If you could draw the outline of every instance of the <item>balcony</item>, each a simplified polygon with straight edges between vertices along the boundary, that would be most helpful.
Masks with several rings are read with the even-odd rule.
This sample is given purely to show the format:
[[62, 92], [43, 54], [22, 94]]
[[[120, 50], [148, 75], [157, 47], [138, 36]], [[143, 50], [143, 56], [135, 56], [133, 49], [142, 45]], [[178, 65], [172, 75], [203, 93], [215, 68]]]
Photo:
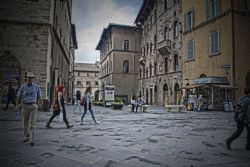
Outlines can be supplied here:
[[143, 66], [145, 65], [146, 61], [145, 56], [141, 56], [139, 60], [139, 64]]
[[167, 39], [162, 40], [164, 41], [158, 42], [157, 49], [158, 50], [160, 54], [165, 55], [172, 53], [171, 52], [171, 40]]

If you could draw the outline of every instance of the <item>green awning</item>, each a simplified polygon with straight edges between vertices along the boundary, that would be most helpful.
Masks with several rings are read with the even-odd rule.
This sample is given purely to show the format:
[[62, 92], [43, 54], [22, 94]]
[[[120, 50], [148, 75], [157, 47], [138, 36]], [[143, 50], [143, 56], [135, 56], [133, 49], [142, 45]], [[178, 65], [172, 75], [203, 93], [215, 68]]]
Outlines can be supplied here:
[[229, 82], [227, 77], [200, 77], [202, 78], [197, 78], [193, 80], [193, 85], [198, 85], [209, 84], [224, 85], [229, 85]]

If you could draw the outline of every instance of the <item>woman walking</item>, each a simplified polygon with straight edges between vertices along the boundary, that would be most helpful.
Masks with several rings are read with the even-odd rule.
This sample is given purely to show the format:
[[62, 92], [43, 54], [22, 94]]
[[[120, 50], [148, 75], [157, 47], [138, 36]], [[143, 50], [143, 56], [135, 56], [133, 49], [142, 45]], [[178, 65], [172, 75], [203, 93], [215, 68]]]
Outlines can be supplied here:
[[72, 127], [74, 126], [72, 125], [70, 125], [68, 121], [66, 116], [66, 112], [64, 98], [63, 94], [64, 88], [65, 87], [61, 85], [56, 88], [56, 97], [55, 106], [53, 110], [53, 114], [49, 120], [46, 125], [46, 128], [53, 128], [50, 125], [54, 118], [58, 115], [59, 115], [61, 110], [62, 110], [63, 114], [63, 119], [66, 125], [67, 129], [71, 128]]
[[98, 124], [95, 119], [92, 107], [91, 96], [91, 87], [88, 87], [85, 92], [85, 95], [82, 100], [84, 101], [82, 101], [84, 108], [84, 112], [81, 118], [81, 125], [83, 125], [83, 119], [87, 112], [89, 109], [89, 111], [91, 114], [92, 118], [96, 125], [97, 124]]

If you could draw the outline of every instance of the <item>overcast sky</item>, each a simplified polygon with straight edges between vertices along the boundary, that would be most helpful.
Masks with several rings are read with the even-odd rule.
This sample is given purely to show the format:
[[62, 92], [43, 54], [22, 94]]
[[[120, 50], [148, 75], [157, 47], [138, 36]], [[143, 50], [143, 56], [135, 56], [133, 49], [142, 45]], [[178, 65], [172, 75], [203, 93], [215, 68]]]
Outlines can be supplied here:
[[140, 8], [142, 4], [143, 0], [73, 0], [73, 4], [72, 23], [76, 25], [76, 33], [78, 44], [78, 48], [76, 51], [76, 55], [75, 62], [95, 63], [96, 60], [99, 60], [99, 51], [95, 50], [101, 35], [103, 29], [107, 27], [109, 23], [113, 23], [129, 25], [133, 25]]

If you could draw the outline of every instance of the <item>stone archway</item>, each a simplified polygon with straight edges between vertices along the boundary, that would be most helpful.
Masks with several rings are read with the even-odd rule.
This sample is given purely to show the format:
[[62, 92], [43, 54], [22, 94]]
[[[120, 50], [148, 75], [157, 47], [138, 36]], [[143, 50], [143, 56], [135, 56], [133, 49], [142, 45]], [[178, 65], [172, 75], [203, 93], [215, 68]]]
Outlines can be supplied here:
[[154, 104], [157, 105], [158, 105], [158, 89], [156, 85], [154, 87]]
[[176, 104], [180, 104], [181, 95], [180, 88], [178, 83], [175, 83], [174, 88], [174, 103]]
[[163, 86], [163, 102], [164, 106], [169, 104], [169, 96], [168, 89], [168, 85], [165, 83]]
[[19, 62], [16, 58], [16, 57], [10, 54], [10, 51], [4, 51], [6, 52], [2, 55], [0, 55], [0, 105], [2, 109], [2, 104], [5, 104], [7, 99], [7, 95], [8, 89], [9, 84], [13, 85], [11, 86], [15, 89], [16, 93], [21, 84], [21, 66]]

